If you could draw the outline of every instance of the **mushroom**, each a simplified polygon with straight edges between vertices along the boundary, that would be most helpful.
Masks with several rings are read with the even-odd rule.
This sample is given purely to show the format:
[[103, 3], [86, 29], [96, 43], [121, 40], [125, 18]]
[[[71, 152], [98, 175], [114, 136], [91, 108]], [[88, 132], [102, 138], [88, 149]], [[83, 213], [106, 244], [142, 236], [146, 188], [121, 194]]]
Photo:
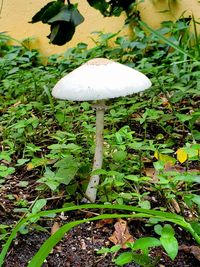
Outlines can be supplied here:
[[[129, 95], [145, 90], [151, 86], [151, 82], [145, 75], [140, 72], [122, 64], [103, 58], [95, 58], [85, 63], [65, 76], [57, 83], [53, 89], [52, 94], [55, 98], [66, 100], [79, 101], [88, 101], [95, 100], [96, 102], [94, 107], [96, 110], [96, 144], [93, 165], [93, 171], [102, 168], [103, 154], [103, 135], [105, 106], [105, 100], [118, 97]], [[90, 178], [85, 195], [90, 202], [95, 202], [96, 200], [97, 187], [100, 179], [99, 175], [92, 175]]]

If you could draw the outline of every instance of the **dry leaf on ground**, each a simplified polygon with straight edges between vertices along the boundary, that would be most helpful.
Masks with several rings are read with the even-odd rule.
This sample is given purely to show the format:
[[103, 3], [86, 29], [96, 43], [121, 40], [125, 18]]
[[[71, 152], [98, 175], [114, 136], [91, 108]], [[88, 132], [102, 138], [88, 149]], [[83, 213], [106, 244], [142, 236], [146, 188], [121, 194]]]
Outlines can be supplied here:
[[119, 219], [118, 222], [116, 222], [114, 226], [115, 228], [115, 230], [111, 237], [108, 239], [116, 245], [121, 245], [122, 248], [127, 248], [126, 245], [127, 242], [134, 242], [133, 236], [130, 234], [128, 229], [127, 222], [125, 220]]
[[113, 223], [113, 219], [105, 219], [98, 221], [96, 224], [96, 228], [101, 228], [105, 226], [105, 225], [112, 224]]
[[51, 235], [53, 235], [60, 227], [58, 222], [54, 222], [54, 223], [51, 229]]

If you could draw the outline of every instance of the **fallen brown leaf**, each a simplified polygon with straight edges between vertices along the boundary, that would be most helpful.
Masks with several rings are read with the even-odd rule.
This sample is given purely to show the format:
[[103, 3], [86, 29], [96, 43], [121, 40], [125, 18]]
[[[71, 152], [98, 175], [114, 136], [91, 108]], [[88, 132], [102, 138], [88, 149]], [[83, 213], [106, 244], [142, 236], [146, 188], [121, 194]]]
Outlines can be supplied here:
[[128, 229], [127, 222], [125, 220], [119, 219], [118, 222], [116, 222], [114, 226], [115, 228], [115, 230], [113, 234], [108, 239], [116, 245], [122, 245], [120, 246], [124, 249], [127, 248], [126, 243], [129, 242], [134, 242], [133, 236], [130, 234]]
[[101, 228], [105, 226], [105, 225], [112, 224], [113, 223], [113, 219], [105, 219], [98, 221], [96, 224], [96, 228]]
[[54, 223], [51, 229], [51, 235], [53, 235], [60, 227], [58, 222], [54, 222]]
[[144, 174], [148, 177], [151, 177], [152, 178], [151, 182], [153, 183], [157, 183], [158, 181], [158, 177], [157, 179], [158, 172], [153, 168], [147, 168], [144, 170]]

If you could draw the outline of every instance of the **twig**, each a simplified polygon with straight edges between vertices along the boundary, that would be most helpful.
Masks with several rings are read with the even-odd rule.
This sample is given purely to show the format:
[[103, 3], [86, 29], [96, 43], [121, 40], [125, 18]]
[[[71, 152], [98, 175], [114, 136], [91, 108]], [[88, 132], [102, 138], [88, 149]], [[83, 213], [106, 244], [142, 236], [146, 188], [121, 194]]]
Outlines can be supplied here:
[[100, 215], [100, 213], [90, 212], [92, 211], [84, 210], [80, 209], [81, 212], [88, 213], [92, 215], [93, 215], [97, 216]]

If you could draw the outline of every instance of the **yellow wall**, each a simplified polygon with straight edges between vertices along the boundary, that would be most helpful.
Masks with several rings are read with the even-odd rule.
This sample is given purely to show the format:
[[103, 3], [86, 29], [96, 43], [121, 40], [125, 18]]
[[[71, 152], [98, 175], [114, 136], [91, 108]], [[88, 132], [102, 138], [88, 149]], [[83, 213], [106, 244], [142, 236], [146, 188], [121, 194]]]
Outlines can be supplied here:
[[[32, 17], [45, 3], [50, 2], [50, 0], [4, 0], [2, 11], [0, 15], [0, 31], [5, 31], [9, 35], [17, 39], [21, 40], [28, 37], [36, 37], [32, 43], [34, 47], [40, 48], [40, 49], [45, 56], [54, 53], [59, 53], [65, 51], [66, 49], [75, 45], [79, 42], [88, 42], [91, 46], [92, 42], [90, 37], [92, 31], [116, 32], [123, 27], [125, 16], [124, 14], [119, 18], [111, 17], [113, 18], [103, 18], [100, 12], [90, 7], [86, 0], [72, 0], [71, 3], [79, 3], [78, 7], [81, 13], [85, 18], [85, 20], [77, 29], [72, 41], [61, 47], [58, 46], [50, 45], [46, 37], [49, 33], [49, 26], [41, 23], [32, 24], [28, 23]], [[151, 26], [158, 27], [161, 20], [177, 19], [185, 10], [187, 15], [193, 13], [198, 20], [200, 17], [200, 5], [197, 0], [179, 0], [175, 1], [165, 0], [146, 0], [138, 6], [141, 13], [141, 18]], [[162, 13], [162, 11], [169, 9], [168, 4], [170, 2], [172, 3], [170, 11]], [[130, 33], [126, 27], [125, 33]]]
[[176, 20], [181, 17], [184, 13], [184, 17], [186, 17], [193, 14], [195, 18], [199, 23], [200, 21], [200, 2], [198, 2], [198, 0], [146, 0], [138, 6], [141, 13], [141, 17], [144, 21], [148, 22], [149, 25], [154, 28], [158, 28], [160, 24], [161, 21], [174, 20]]

